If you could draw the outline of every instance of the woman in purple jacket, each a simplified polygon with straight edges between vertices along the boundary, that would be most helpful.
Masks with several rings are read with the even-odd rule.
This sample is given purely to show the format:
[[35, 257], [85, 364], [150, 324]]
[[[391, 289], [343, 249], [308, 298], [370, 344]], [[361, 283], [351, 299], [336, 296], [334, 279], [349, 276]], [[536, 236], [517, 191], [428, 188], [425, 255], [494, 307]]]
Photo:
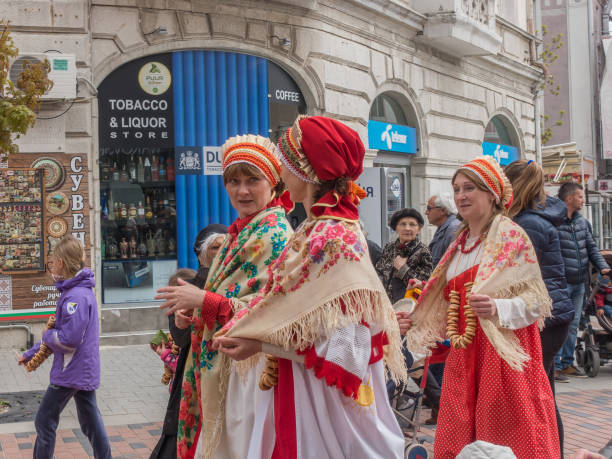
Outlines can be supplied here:
[[109, 442], [97, 404], [95, 391], [100, 383], [99, 328], [97, 304], [93, 289], [95, 282], [92, 271], [84, 266], [84, 251], [80, 242], [72, 236], [66, 236], [56, 246], [48, 261], [48, 269], [55, 282], [55, 286], [61, 294], [57, 301], [55, 327], [44, 332], [42, 340], [24, 354], [19, 361], [20, 365], [27, 363], [35, 354], [43, 343], [51, 349], [54, 355], [54, 359], [50, 375], [50, 384], [41, 402], [35, 421], [37, 436], [34, 448], [34, 459], [51, 459], [53, 456], [60, 414], [70, 399], [74, 397], [81, 429], [90, 441], [96, 458], [111, 459], [111, 450]]

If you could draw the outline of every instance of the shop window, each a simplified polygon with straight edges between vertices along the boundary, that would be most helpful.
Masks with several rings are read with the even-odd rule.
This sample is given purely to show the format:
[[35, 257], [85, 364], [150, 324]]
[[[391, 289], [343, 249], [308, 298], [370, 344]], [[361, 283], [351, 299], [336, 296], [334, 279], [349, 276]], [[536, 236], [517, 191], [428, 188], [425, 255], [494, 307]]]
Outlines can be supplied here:
[[136, 149], [136, 151], [100, 152], [101, 239], [101, 248], [103, 263], [103, 303], [139, 302], [152, 300], [160, 283], [155, 282], [155, 278], [164, 278], [176, 269], [176, 212], [174, 154], [173, 149]]
[[373, 102], [370, 112], [370, 119], [376, 121], [384, 122], [403, 125], [409, 125], [408, 121], [400, 104], [391, 96], [387, 94], [381, 94]]
[[517, 147], [517, 145], [510, 133], [514, 131], [510, 124], [503, 117], [499, 116], [494, 116], [489, 122], [485, 128], [484, 141], [487, 142]]
[[174, 112], [172, 66], [172, 54], [160, 54], [128, 62], [111, 73], [99, 87], [99, 139], [101, 254], [102, 258], [102, 303], [144, 302], [153, 300], [158, 288], [167, 284], [168, 278], [177, 268], [177, 236], [174, 148]]

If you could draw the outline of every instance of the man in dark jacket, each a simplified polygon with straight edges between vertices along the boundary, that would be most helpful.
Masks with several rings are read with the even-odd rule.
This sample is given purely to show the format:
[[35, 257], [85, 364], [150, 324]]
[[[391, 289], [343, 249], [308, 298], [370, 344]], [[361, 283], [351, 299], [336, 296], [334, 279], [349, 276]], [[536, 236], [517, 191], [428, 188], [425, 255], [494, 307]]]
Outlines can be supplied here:
[[559, 190], [559, 198], [566, 204], [568, 212], [565, 222], [558, 227], [561, 250], [564, 262], [567, 281], [568, 294], [574, 305], [575, 315], [570, 325], [568, 336], [564, 344], [555, 359], [555, 371], [567, 375], [585, 377], [584, 371], [573, 364], [575, 347], [578, 327], [582, 313], [585, 291], [585, 283], [588, 279], [589, 261], [603, 274], [609, 273], [610, 269], [599, 251], [593, 238], [590, 223], [579, 213], [584, 203], [584, 196], [583, 187], [577, 183], [569, 182], [562, 185]]
[[438, 227], [429, 245], [429, 249], [432, 257], [434, 267], [438, 264], [442, 257], [453, 240], [460, 222], [456, 217], [456, 208], [452, 199], [448, 193], [441, 193], [430, 198], [427, 205], [425, 213], [430, 224]]

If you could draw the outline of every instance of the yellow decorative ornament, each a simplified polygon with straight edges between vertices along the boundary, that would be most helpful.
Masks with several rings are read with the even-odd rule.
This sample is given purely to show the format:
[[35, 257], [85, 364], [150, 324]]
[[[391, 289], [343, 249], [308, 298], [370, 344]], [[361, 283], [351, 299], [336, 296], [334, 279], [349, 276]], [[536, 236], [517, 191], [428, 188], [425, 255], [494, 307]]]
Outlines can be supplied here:
[[365, 407], [369, 406], [373, 403], [375, 399], [374, 390], [368, 385], [362, 383], [359, 388], [356, 401], [359, 406]]

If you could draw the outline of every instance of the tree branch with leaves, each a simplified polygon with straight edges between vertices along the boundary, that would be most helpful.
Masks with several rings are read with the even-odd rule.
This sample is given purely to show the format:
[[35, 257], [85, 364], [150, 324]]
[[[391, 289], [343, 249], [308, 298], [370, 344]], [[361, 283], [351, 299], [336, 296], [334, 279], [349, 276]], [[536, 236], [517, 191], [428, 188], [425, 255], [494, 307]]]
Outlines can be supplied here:
[[[551, 73], [549, 67], [559, 58], [557, 51], [564, 45], [563, 38], [563, 34], [559, 33], [548, 41], [543, 41], [543, 49], [538, 57], [539, 65], [544, 70], [544, 78], [540, 88], [545, 91], [548, 90], [551, 95], [558, 96], [562, 87], [556, 81], [554, 74]], [[540, 121], [542, 127], [541, 132], [541, 142], [544, 146], [552, 137], [553, 133], [553, 128], [562, 126], [564, 122], [563, 120], [566, 110], [560, 110], [557, 119], [551, 122], [550, 115], [546, 114], [542, 115]], [[546, 25], [542, 25], [542, 38], [544, 40], [548, 33], [548, 29]]]
[[9, 155], [18, 152], [18, 147], [15, 141], [22, 135], [26, 134], [27, 130], [33, 126], [36, 120], [36, 113], [39, 109], [41, 96], [52, 88], [53, 83], [48, 77], [50, 66], [49, 61], [39, 62], [26, 62], [23, 70], [19, 75], [16, 82], [10, 80], [10, 66], [13, 60], [18, 54], [18, 50], [15, 46], [9, 30], [9, 22], [0, 21], [0, 157], [0, 161], [5, 161]]

